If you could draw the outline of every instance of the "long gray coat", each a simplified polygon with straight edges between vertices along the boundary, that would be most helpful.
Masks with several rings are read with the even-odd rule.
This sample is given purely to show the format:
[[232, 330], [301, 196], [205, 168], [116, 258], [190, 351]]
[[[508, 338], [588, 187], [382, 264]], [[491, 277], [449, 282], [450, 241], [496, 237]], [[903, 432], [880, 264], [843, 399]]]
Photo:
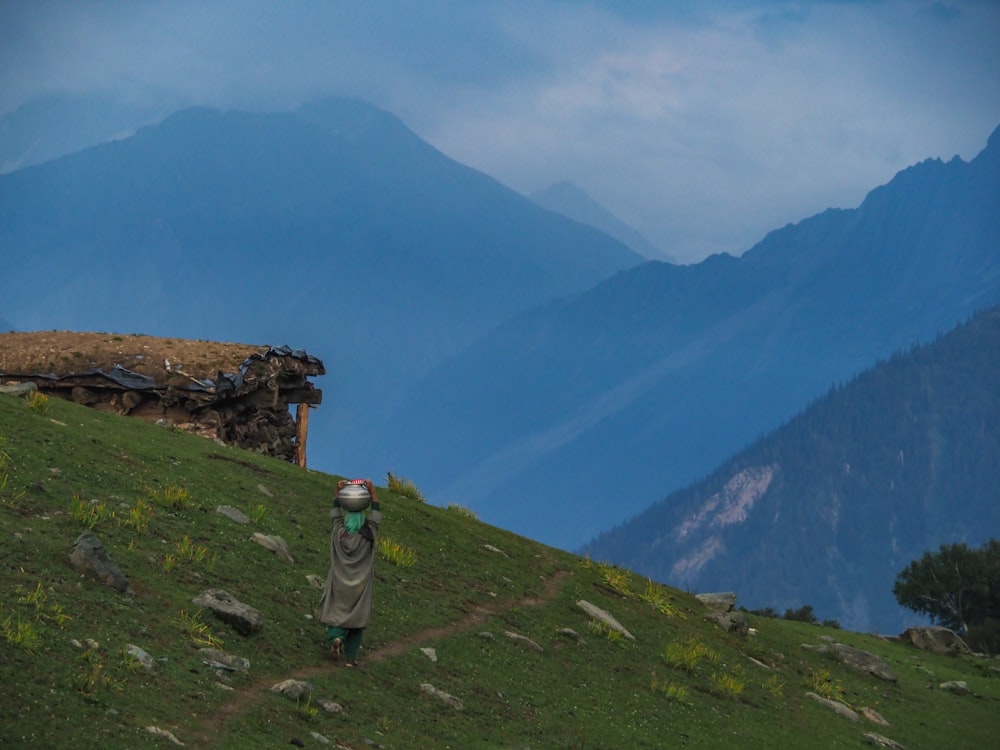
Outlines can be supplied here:
[[[330, 542], [330, 556], [331, 562], [325, 587], [318, 609], [318, 618], [324, 625], [348, 628], [365, 628], [371, 619], [374, 573], [375, 544], [363, 537], [360, 533], [348, 534], [344, 522], [344, 511], [338, 506], [331, 511], [332, 523]], [[382, 516], [380, 511], [372, 509], [367, 516], [367, 522], [376, 536]]]

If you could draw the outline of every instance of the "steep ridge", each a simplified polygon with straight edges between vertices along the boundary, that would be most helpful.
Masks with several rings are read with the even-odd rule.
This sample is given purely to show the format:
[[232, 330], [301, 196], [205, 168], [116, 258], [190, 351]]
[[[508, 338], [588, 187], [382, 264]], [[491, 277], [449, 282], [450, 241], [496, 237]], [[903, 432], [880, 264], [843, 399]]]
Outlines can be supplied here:
[[782, 426], [733, 457], [702, 481], [671, 495], [585, 546], [596, 559], [615, 561], [659, 580], [694, 590], [735, 587], [749, 608], [797, 609], [805, 604], [855, 630], [894, 632], [917, 619], [896, 605], [891, 588], [897, 574], [911, 561], [945, 543], [965, 542], [975, 547], [1000, 533], [1000, 507], [996, 502], [996, 469], [1000, 461], [1000, 310], [995, 306], [930, 344], [898, 354], [837, 387]]
[[[703, 476], [733, 453], [793, 415], [830, 387], [900, 348], [931, 339], [978, 310], [1000, 301], [1000, 159], [1000, 138], [995, 132], [985, 150], [970, 162], [927, 160], [873, 191], [857, 209], [829, 211], [775, 231], [740, 258], [719, 255], [687, 268], [651, 262], [620, 273], [586, 292], [541, 306], [509, 321], [434, 371], [409, 397], [393, 423], [423, 426], [418, 438], [395, 432], [384, 446], [391, 466], [420, 478], [431, 498], [469, 502], [486, 520], [570, 549], [642, 510], [650, 502]], [[566, 506], [549, 501], [554, 487], [571, 499]]]

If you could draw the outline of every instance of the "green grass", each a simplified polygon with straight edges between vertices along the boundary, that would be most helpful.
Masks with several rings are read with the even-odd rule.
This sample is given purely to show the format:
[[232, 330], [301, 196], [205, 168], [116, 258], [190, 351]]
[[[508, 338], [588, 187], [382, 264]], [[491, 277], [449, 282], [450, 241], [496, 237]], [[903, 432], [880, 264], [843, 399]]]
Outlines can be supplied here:
[[[385, 546], [377, 562], [375, 610], [358, 671], [335, 667], [323, 648], [324, 628], [311, 618], [320, 594], [306, 576], [326, 577], [330, 504], [337, 478], [135, 420], [89, 410], [54, 398], [42, 411], [15, 397], [0, 396], [0, 535], [0, 747], [173, 747], [145, 729], [151, 725], [172, 733], [189, 748], [286, 748], [295, 737], [318, 748], [313, 731], [346, 748], [575, 748], [860, 747], [864, 731], [877, 731], [910, 749], [991, 746], [1000, 713], [1000, 674], [996, 660], [940, 657], [880, 638], [798, 622], [749, 616], [759, 634], [739, 640], [703, 620], [704, 610], [693, 597], [623, 570], [561, 552], [481, 523], [473, 517], [380, 488]], [[127, 595], [80, 576], [67, 560], [75, 538], [90, 527], [132, 585]], [[265, 627], [254, 636], [242, 636], [190, 602], [207, 588], [222, 588], [262, 612]], [[817, 644], [822, 634], [881, 655], [900, 676], [895, 686], [854, 672], [801, 644]], [[891, 722], [891, 727], [852, 723], [804, 696], [822, 690], [856, 707], [871, 706]], [[250, 671], [219, 679], [197, 651], [206, 644], [251, 660]], [[635, 637], [634, 642], [599, 626], [575, 603], [582, 598], [612, 613]], [[306, 679], [313, 691], [297, 701], [272, 693], [271, 686], [287, 678]], [[294, 563], [249, 540], [254, 532], [280, 536], [288, 543]], [[157, 666], [149, 672], [125, 652], [132, 643], [153, 655]], [[252, 521], [242, 526], [214, 511], [220, 504], [242, 508]], [[426, 682], [462, 701], [461, 711], [420, 690]], [[960, 697], [935, 688], [954, 678], [968, 681], [971, 693]], [[530, 637], [544, 653], [527, 648], [507, 633]], [[344, 712], [331, 714], [319, 706], [322, 700], [337, 701]], [[435, 647], [437, 663], [420, 652]]]

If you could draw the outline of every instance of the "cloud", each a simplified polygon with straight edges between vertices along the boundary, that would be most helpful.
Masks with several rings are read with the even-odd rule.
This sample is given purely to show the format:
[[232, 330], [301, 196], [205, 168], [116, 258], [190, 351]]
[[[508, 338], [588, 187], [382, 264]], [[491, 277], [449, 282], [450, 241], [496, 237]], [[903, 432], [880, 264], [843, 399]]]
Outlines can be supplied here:
[[525, 193], [568, 178], [669, 251], [690, 261], [715, 251], [742, 252], [770, 229], [832, 206], [851, 207], [897, 171], [926, 157], [974, 156], [1000, 119], [1000, 6], [991, 2], [902, 0], [826, 2], [723, 0], [694, 4], [601, 0], [579, 4], [547, 0], [492, 3], [463, 0], [408, 0], [390, 3], [221, 0], [138, 3], [121, 0], [0, 0], [0, 115], [39, 92], [68, 91], [252, 109], [289, 109], [312, 97], [333, 93], [361, 96], [395, 113], [439, 149]]

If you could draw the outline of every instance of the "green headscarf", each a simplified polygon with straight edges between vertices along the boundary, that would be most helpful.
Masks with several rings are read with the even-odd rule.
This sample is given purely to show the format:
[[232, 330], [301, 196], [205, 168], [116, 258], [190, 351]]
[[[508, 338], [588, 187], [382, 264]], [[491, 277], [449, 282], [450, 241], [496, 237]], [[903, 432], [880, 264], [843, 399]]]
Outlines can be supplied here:
[[349, 534], [356, 534], [363, 525], [366, 519], [366, 516], [364, 512], [359, 511], [357, 512], [346, 512], [344, 520], [345, 526]]

